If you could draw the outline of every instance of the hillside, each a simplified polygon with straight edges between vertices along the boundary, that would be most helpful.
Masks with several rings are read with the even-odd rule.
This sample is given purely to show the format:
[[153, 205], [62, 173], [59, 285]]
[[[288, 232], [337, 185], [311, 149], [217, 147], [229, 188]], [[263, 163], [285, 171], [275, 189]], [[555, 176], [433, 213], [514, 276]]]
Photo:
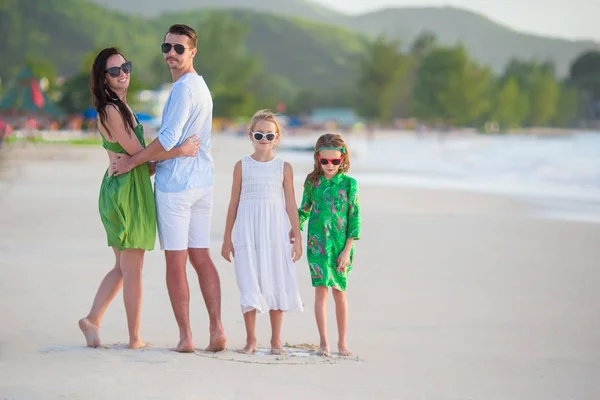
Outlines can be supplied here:
[[[289, 85], [313, 88], [332, 87], [354, 81], [356, 76], [352, 62], [353, 56], [361, 52], [366, 39], [342, 28], [296, 19], [250, 11], [234, 10], [229, 12], [208, 10], [165, 15], [149, 20], [141, 16], [113, 11], [82, 0], [8, 0], [14, 3], [8, 12], [0, 14], [0, 56], [3, 61], [0, 65], [0, 77], [8, 77], [30, 56], [40, 59], [46, 59], [55, 64], [60, 75], [69, 76], [81, 70], [84, 56], [102, 47], [118, 45], [137, 66], [136, 71], [142, 80], [153, 83], [156, 78], [151, 69], [142, 67], [158, 64], [162, 58], [159, 47], [166, 29], [175, 21], [187, 23], [201, 31], [202, 21], [215, 13], [224, 13], [247, 26], [246, 44], [249, 52], [261, 56], [263, 68], [270, 73], [285, 77]], [[203, 60], [197, 60], [197, 67], [201, 70]]]
[[[354, 60], [361, 54], [367, 39], [342, 28], [295, 18], [286, 18], [272, 14], [265, 14], [247, 10], [230, 10], [227, 14], [248, 28], [246, 42], [249, 53], [260, 56], [264, 68], [271, 73], [285, 77], [295, 85], [309, 88], [338, 87], [349, 82], [353, 85], [356, 78]], [[154, 20], [165, 29], [175, 20], [201, 29], [202, 19], [206, 17], [207, 11], [198, 11], [194, 12], [164, 15]], [[198, 64], [201, 68], [201, 59]]]
[[570, 63], [582, 52], [593, 48], [600, 49], [600, 44], [589, 41], [571, 41], [526, 34], [514, 31], [473, 12], [449, 7], [447, 8], [416, 8], [390, 9], [350, 18], [349, 26], [356, 26], [360, 31], [372, 35], [383, 33], [393, 37], [400, 38], [409, 43], [425, 29], [435, 33], [441, 44], [463, 43], [473, 58], [483, 64], [491, 66], [496, 72], [501, 72], [510, 58], [549, 60], [554, 60], [559, 75], [567, 75]]
[[490, 66], [497, 72], [501, 71], [509, 60], [514, 57], [525, 59], [554, 60], [559, 75], [566, 75], [571, 61], [583, 51], [595, 48], [600, 50], [600, 44], [588, 41], [571, 41], [520, 33], [492, 21], [481, 15], [468, 11], [449, 7], [445, 8], [393, 8], [357, 16], [346, 15], [304, 0], [172, 0], [165, 2], [158, 0], [91, 0], [115, 9], [138, 13], [140, 15], [157, 15], [163, 12], [175, 10], [193, 10], [205, 8], [228, 8], [249, 9], [287, 16], [294, 16], [315, 21], [331, 23], [359, 32], [373, 35], [384, 33], [408, 43], [421, 32], [427, 30], [436, 34], [441, 43], [450, 45], [462, 41], [474, 58], [482, 64]]
[[[127, 53], [133, 52], [142, 53], [147, 52], [155, 36], [155, 29], [141, 17], [108, 10], [103, 7], [80, 0], [8, 0], [8, 6], [0, 15], [0, 77], [7, 78], [25, 63], [27, 57], [32, 57], [38, 60], [46, 60], [55, 65], [59, 76], [69, 76], [81, 70], [84, 55], [109, 44], [121, 46], [123, 51]], [[133, 38], [130, 32], [135, 32]]]
[[88, 0], [114, 10], [130, 13], [135, 13], [149, 18], [153, 18], [165, 13], [177, 13], [183, 11], [206, 9], [237, 9], [254, 11], [279, 15], [304, 18], [321, 22], [334, 22], [345, 19], [345, 15], [306, 0], [170, 0], [166, 2], [159, 0]]

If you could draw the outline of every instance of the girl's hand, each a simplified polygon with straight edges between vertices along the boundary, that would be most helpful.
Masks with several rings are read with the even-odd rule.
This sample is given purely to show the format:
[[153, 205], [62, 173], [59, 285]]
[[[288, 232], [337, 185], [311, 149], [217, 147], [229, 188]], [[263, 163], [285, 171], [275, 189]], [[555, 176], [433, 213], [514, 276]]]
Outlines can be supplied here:
[[197, 154], [199, 147], [200, 143], [200, 139], [195, 135], [191, 135], [188, 139], [187, 138], [181, 146], [181, 149], [183, 156], [195, 157]]
[[346, 272], [346, 268], [350, 265], [350, 250], [348, 250], [344, 249], [339, 255], [337, 259], [336, 260], [337, 268], [336, 268], [338, 273], [344, 273]]
[[228, 240], [224, 240], [224, 242], [222, 246], [221, 254], [223, 258], [229, 262], [231, 262], [231, 256], [235, 257], [235, 253], [232, 241], [229, 238]]
[[292, 249], [292, 254], [293, 262], [297, 261], [301, 258], [302, 254], [302, 245], [301, 240], [297, 240], [293, 242]]

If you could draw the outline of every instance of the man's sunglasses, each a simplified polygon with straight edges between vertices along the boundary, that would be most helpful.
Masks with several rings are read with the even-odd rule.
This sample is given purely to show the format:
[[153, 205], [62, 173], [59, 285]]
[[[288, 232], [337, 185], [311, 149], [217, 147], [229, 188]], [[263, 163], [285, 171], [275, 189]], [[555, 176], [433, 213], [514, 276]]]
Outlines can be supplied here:
[[271, 132], [264, 134], [266, 133], [258, 132], [254, 132], [252, 133], [254, 140], [259, 141], [265, 139], [270, 142], [274, 141], [276, 137], [276, 134]]
[[109, 74], [111, 77], [116, 78], [120, 76], [121, 70], [125, 73], [128, 74], [132, 72], [132, 63], [133, 62], [129, 61], [124, 63], [120, 66], [116, 66], [112, 67], [106, 69], [105, 72]]
[[340, 165], [343, 159], [343, 157], [342, 157], [335, 159], [328, 159], [319, 157], [319, 161], [321, 165], [326, 165], [330, 163], [335, 166]]
[[164, 54], [166, 54], [170, 52], [173, 47], [175, 51], [175, 52], [180, 55], [181, 55], [185, 52], [186, 48], [181, 44], [175, 44], [173, 45], [169, 43], [164, 43], [161, 45], [161, 49]]

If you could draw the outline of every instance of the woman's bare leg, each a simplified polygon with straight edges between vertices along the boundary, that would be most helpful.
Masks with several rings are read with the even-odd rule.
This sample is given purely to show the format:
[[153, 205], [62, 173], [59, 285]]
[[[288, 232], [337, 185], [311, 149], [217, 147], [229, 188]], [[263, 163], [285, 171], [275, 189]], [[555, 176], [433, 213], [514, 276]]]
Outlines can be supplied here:
[[101, 342], [99, 336], [99, 327], [103, 316], [107, 308], [123, 285], [123, 277], [120, 266], [120, 252], [113, 248], [116, 260], [114, 268], [109, 271], [102, 281], [98, 289], [90, 311], [86, 317], [79, 320], [79, 326], [84, 334], [86, 341], [88, 347], [101, 347]]

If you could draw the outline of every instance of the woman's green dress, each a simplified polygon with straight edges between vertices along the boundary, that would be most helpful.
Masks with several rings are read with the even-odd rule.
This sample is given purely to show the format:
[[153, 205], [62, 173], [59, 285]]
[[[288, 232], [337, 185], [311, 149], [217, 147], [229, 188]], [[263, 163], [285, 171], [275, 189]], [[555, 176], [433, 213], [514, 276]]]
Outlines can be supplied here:
[[[127, 173], [119, 176], [110, 176], [107, 170], [102, 181], [99, 196], [99, 210], [101, 219], [107, 235], [108, 245], [118, 250], [127, 249], [135, 249], [154, 250], [156, 235], [156, 216], [155, 203], [148, 165], [145, 163], [138, 166]], [[115, 142], [108, 142], [102, 135], [103, 147], [111, 152], [127, 154], [120, 144]], [[136, 118], [137, 125], [134, 132], [141, 145], [145, 147], [143, 127]]]

